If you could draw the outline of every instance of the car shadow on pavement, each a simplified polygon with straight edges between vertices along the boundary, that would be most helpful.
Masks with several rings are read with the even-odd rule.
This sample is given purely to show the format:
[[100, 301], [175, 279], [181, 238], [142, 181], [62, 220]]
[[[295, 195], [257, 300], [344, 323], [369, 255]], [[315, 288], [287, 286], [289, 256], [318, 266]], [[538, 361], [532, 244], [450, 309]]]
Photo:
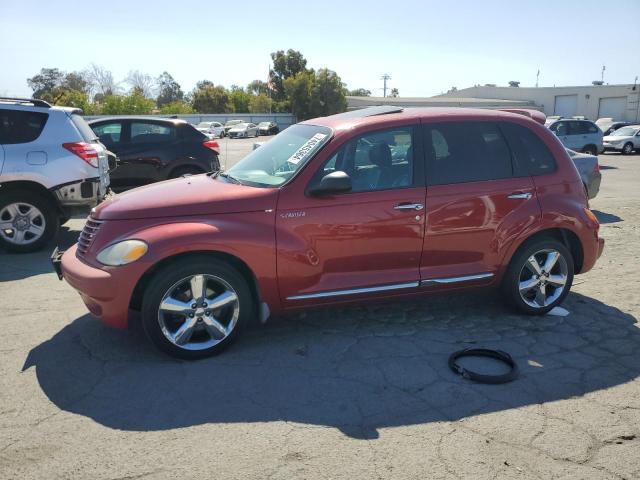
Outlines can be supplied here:
[[607, 213], [596, 210], [592, 210], [592, 211], [598, 220], [600, 224], [608, 224], [622, 222], [623, 220], [622, 218], [614, 214]]
[[[504, 308], [493, 296], [455, 296], [412, 302], [326, 309], [276, 319], [263, 327], [247, 331], [239, 341], [217, 357], [195, 362], [176, 361], [155, 351], [135, 328], [128, 332], [109, 329], [88, 315], [77, 319], [29, 353], [22, 370], [34, 369], [43, 392], [60, 409], [90, 418], [106, 427], [132, 431], [155, 431], [212, 423], [287, 421], [338, 428], [352, 438], [377, 439], [379, 428], [452, 420], [568, 398], [630, 382], [640, 375], [640, 331], [633, 316], [591, 298], [571, 293], [564, 305], [571, 313], [567, 316], [524, 317]], [[503, 385], [477, 385], [453, 374], [447, 367], [448, 354], [468, 345], [502, 349], [513, 355], [522, 370], [519, 379]]]
[[59, 231], [56, 239], [37, 252], [29, 253], [10, 253], [0, 248], [0, 282], [17, 280], [34, 276], [54, 272], [50, 260], [51, 253], [57, 247], [61, 250], [65, 250], [77, 242], [79, 231], [70, 229], [66, 226], [62, 226]]

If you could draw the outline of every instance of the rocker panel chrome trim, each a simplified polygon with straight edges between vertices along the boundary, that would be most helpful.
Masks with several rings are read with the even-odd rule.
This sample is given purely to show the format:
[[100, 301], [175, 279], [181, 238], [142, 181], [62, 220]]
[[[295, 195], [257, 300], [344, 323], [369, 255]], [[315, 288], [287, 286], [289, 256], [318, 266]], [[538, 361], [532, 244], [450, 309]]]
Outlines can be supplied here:
[[287, 297], [287, 300], [301, 300], [319, 298], [360, 294], [365, 293], [371, 293], [404, 289], [411, 288], [415, 288], [419, 286], [419, 282], [411, 282], [399, 284], [386, 285], [371, 287], [321, 292], [297, 295]]
[[455, 277], [438, 278], [422, 280], [420, 283], [422, 285], [445, 284], [458, 283], [463, 282], [483, 279], [490, 278], [494, 276], [494, 274], [489, 272], [484, 273], [480, 273], [471, 275]]

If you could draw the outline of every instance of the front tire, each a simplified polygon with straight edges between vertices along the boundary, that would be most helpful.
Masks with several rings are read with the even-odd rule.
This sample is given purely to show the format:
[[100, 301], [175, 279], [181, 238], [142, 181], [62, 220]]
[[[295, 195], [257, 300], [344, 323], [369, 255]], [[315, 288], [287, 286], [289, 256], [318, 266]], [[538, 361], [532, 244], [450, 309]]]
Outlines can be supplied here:
[[530, 315], [542, 315], [547, 313], [562, 302], [570, 291], [574, 275], [574, 262], [571, 254], [564, 244], [551, 238], [544, 238], [525, 243], [512, 258], [503, 281], [503, 293], [510, 304], [523, 313]]
[[147, 337], [157, 348], [173, 357], [192, 360], [211, 356], [219, 353], [235, 340], [242, 328], [250, 322], [256, 310], [255, 303], [246, 279], [235, 269], [226, 263], [206, 256], [199, 256], [181, 260], [177, 260], [156, 273], [149, 283], [144, 295], [142, 307], [142, 324]]
[[629, 155], [633, 153], [634, 149], [633, 145], [631, 142], [627, 142], [623, 147], [622, 150], [622, 154], [625, 155]]
[[57, 233], [60, 222], [57, 211], [50, 200], [39, 194], [26, 192], [10, 192], [0, 197], [0, 245], [9, 251], [17, 253], [27, 253], [39, 250], [47, 244]]

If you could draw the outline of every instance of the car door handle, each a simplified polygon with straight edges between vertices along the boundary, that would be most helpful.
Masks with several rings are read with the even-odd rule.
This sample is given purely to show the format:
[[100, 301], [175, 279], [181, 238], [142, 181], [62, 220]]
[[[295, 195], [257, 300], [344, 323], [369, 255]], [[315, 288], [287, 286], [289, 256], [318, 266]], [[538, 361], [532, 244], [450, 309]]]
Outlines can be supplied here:
[[394, 209], [399, 210], [422, 210], [424, 207], [424, 205], [419, 203], [401, 203], [394, 206]]
[[507, 196], [508, 199], [524, 199], [529, 200], [532, 196], [532, 194], [528, 192], [515, 192]]

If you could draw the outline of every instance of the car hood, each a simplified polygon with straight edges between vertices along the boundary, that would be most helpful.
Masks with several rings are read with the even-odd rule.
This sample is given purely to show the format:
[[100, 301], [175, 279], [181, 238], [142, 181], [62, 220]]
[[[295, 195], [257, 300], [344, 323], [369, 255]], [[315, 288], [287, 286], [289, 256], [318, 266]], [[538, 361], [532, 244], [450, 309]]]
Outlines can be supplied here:
[[246, 131], [248, 127], [232, 127], [230, 130], [230, 132], [242, 132]]
[[603, 137], [603, 141], [608, 142], [614, 142], [632, 140], [634, 136], [615, 136], [610, 135]]
[[278, 189], [260, 188], [230, 183], [212, 177], [207, 174], [200, 174], [156, 183], [111, 196], [95, 208], [92, 214], [97, 220], [126, 220], [142, 218], [176, 217], [261, 211], [275, 209]]

